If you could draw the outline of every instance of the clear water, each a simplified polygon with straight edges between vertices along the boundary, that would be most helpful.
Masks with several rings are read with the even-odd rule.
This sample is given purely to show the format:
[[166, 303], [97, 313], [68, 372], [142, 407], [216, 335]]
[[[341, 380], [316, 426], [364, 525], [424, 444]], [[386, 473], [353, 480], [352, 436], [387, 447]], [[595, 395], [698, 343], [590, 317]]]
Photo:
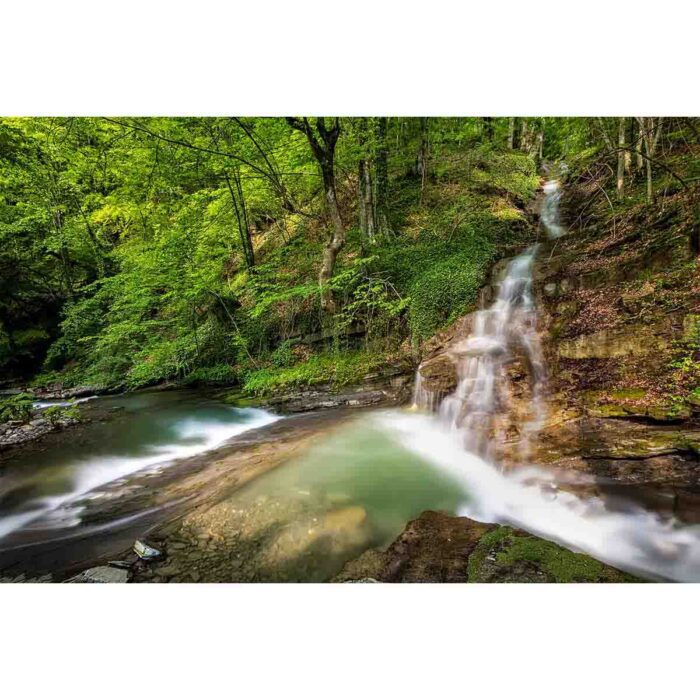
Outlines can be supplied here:
[[429, 508], [454, 513], [470, 498], [462, 483], [421, 455], [402, 445], [399, 434], [389, 430], [379, 418], [384, 412], [373, 412], [364, 415], [326, 435], [302, 455], [258, 478], [226, 501], [226, 511], [218, 525], [237, 544], [233, 547], [240, 571], [232, 577], [241, 580], [300, 581], [323, 581], [335, 575], [345, 563], [369, 548], [387, 546], [401, 533], [407, 522]]
[[83, 428], [61, 434], [61, 440], [45, 451], [27, 450], [4, 462], [0, 470], [0, 539], [22, 528], [44, 528], [76, 524], [76, 511], [69, 506], [79, 498], [101, 487], [140, 471], [165, 468], [174, 461], [211, 449], [234, 435], [276, 420], [270, 413], [257, 409], [237, 409], [188, 392], [147, 392], [137, 394], [93, 399], [88, 405], [107, 413], [114, 411], [108, 420], [94, 422]]

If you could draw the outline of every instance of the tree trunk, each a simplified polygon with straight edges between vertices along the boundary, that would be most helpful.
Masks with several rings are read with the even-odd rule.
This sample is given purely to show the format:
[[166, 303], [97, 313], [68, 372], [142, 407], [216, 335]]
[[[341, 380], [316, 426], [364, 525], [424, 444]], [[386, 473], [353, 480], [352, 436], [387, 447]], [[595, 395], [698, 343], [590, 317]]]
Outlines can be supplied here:
[[624, 195], [624, 187], [625, 165], [626, 156], [628, 152], [625, 150], [626, 122], [625, 117], [620, 117], [618, 127], [618, 144], [617, 167], [617, 194], [618, 198], [622, 198]]
[[640, 133], [646, 156], [645, 160], [646, 164], [647, 202], [653, 204], [654, 198], [652, 172], [652, 160], [654, 156], [661, 136], [663, 121], [662, 117], [657, 118], [649, 117], [639, 117]]
[[[630, 145], [634, 143], [634, 120], [632, 119], [625, 118], [626, 128], [626, 140]], [[626, 176], [631, 176], [633, 170], [632, 157], [632, 153], [629, 149], [626, 149], [624, 154], [625, 172]]]
[[245, 201], [243, 194], [239, 169], [234, 170], [234, 177], [235, 189], [231, 182], [228, 172], [224, 171], [224, 176], [230, 195], [237, 223], [246, 268], [250, 271], [254, 268], [255, 264], [254, 251]]
[[429, 123], [427, 117], [420, 117], [420, 144], [417, 161], [417, 170], [421, 179], [420, 202], [422, 203], [429, 170], [429, 160], [430, 156], [429, 149]]
[[509, 120], [508, 145], [508, 148], [512, 150], [516, 147], [516, 117], [510, 117]]
[[388, 221], [388, 158], [387, 135], [387, 117], [378, 117], [376, 121], [376, 164], [374, 200], [376, 229], [378, 237], [384, 240], [389, 238], [391, 233]]
[[643, 134], [643, 129], [640, 125], [637, 135], [636, 160], [636, 170], [638, 171], [642, 169], [644, 160], [642, 156], [642, 152], [644, 139]]
[[494, 133], [494, 128], [493, 117], [483, 117], [482, 119], [484, 130], [484, 134], [487, 140], [493, 141]]
[[360, 228], [364, 237], [370, 244], [374, 244], [376, 240], [375, 208], [374, 203], [372, 174], [369, 162], [365, 159], [361, 159], [359, 166], [359, 210]]
[[335, 147], [340, 133], [340, 119], [335, 118], [333, 126], [327, 129], [324, 117], [317, 118], [315, 132], [307, 118], [300, 119], [288, 116], [287, 121], [291, 127], [305, 134], [321, 172], [325, 195], [326, 207], [332, 226], [331, 238], [324, 249], [318, 279], [319, 283], [322, 309], [329, 314], [335, 313], [336, 307], [329, 284], [333, 274], [337, 256], [345, 243], [345, 230], [340, 213], [337, 199], [334, 166]]

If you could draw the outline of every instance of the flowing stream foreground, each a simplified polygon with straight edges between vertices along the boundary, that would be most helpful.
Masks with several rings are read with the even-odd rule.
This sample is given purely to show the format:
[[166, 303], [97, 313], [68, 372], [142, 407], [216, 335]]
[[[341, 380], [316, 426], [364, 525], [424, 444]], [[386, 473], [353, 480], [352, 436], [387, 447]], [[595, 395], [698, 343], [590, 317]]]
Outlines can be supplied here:
[[[614, 500], [584, 493], [585, 475], [531, 465], [531, 446], [547, 416], [547, 374], [537, 328], [537, 313], [532, 294], [532, 271], [537, 245], [512, 260], [503, 275], [494, 302], [473, 315], [472, 330], [457, 337], [448, 351], [458, 371], [458, 387], [447, 396], [427, 391], [418, 372], [412, 410], [385, 409], [338, 417], [329, 411], [322, 427], [278, 467], [235, 489], [209, 511], [207, 528], [218, 518], [218, 526], [232, 533], [232, 554], [226, 565], [242, 580], [325, 580], [337, 573], [344, 563], [368, 548], [390, 544], [409, 520], [427, 509], [443, 510], [481, 521], [514, 525], [631, 572], [663, 580], [700, 581], [700, 528], [647, 509], [630, 497]], [[112, 419], [89, 424], [74, 438], [68, 432], [60, 443], [45, 450], [24, 451], [8, 461], [0, 475], [0, 553], [18, 551], [28, 564], [34, 543], [80, 531], [91, 503], [124, 498], [132, 479], [163, 475], [185, 460], [228, 443], [230, 450], [254, 448], [266, 433], [282, 442], [296, 420], [303, 427], [305, 418], [282, 418], [258, 409], [235, 409], [207, 398], [179, 391], [97, 399], [91, 403], [116, 413]], [[531, 385], [526, 413], [514, 406], [507, 365], [515, 354], [523, 359]], [[565, 234], [557, 218], [558, 183], [547, 184], [541, 219], [550, 238]], [[519, 428], [515, 439], [506, 430], [515, 420]], [[193, 528], [199, 523], [196, 515], [189, 520]], [[502, 455], [508, 449], [508, 467]]]

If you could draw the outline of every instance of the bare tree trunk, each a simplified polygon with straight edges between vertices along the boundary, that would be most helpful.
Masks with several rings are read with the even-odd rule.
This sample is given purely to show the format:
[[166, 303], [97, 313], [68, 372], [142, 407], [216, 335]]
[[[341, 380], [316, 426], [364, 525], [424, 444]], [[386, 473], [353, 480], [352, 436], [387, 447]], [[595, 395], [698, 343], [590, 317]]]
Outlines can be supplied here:
[[646, 164], [647, 202], [651, 204], [654, 200], [652, 172], [652, 160], [655, 154], [659, 141], [662, 130], [663, 118], [645, 117], [636, 118], [640, 125], [640, 133], [646, 156], [645, 160]]
[[421, 179], [420, 201], [423, 202], [424, 191], [429, 171], [429, 161], [430, 157], [429, 148], [429, 123], [427, 117], [420, 117], [420, 144], [417, 161], [417, 169]]
[[516, 117], [510, 117], [509, 120], [508, 145], [508, 148], [512, 150], [516, 147]]
[[637, 137], [636, 160], [636, 170], [638, 171], [642, 169], [644, 160], [642, 155], [642, 151], [644, 139], [642, 126], [640, 125], [638, 130]]
[[[630, 145], [634, 143], [634, 119], [625, 118], [626, 128], [626, 141], [628, 141]], [[632, 152], [627, 148], [624, 153], [624, 160], [625, 174], [630, 177], [632, 173]]]
[[287, 121], [291, 127], [305, 134], [321, 171], [324, 188], [327, 212], [332, 223], [332, 234], [330, 240], [324, 249], [318, 278], [320, 289], [322, 310], [330, 314], [336, 313], [336, 306], [329, 284], [332, 277], [337, 256], [345, 243], [345, 230], [340, 213], [337, 198], [334, 165], [335, 148], [340, 132], [339, 118], [335, 118], [332, 128], [327, 128], [323, 117], [316, 118], [315, 132], [307, 118], [300, 119], [288, 116]]
[[482, 119], [484, 130], [484, 134], [487, 140], [493, 141], [494, 133], [494, 128], [493, 117], [483, 117]]
[[388, 159], [387, 136], [387, 117], [378, 117], [376, 121], [376, 164], [374, 201], [377, 236], [387, 241], [391, 233], [388, 221], [387, 207], [388, 199]]
[[360, 123], [360, 140], [361, 156], [358, 169], [358, 185], [359, 199], [358, 204], [360, 229], [365, 239], [371, 244], [376, 243], [376, 224], [375, 217], [376, 213], [374, 201], [374, 187], [372, 173], [372, 164], [371, 153], [368, 147], [366, 136], [367, 128], [367, 118], [361, 118]]
[[243, 194], [239, 168], [234, 169], [234, 175], [235, 191], [227, 171], [224, 171], [224, 177], [230, 194], [239, 232], [244, 259], [246, 267], [249, 271], [253, 269], [255, 265], [254, 250], [245, 201]]
[[614, 152], [615, 148], [611, 139], [607, 131], [605, 123], [601, 117], [596, 117], [597, 121], [599, 125], [601, 134], [606, 147], [610, 152]]
[[527, 152], [529, 145], [529, 123], [527, 119], [523, 117], [521, 124], [520, 137], [520, 141], [519, 146], [521, 151]]
[[618, 140], [617, 185], [617, 194], [618, 198], [623, 198], [624, 193], [625, 160], [628, 153], [625, 149], [626, 123], [625, 117], [620, 117], [618, 125]]

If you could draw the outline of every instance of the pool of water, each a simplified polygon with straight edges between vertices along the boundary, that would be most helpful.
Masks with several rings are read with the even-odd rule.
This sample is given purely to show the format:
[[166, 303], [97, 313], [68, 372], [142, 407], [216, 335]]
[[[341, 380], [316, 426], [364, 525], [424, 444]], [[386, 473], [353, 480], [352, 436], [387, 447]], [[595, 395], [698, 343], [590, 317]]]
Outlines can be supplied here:
[[306, 452], [252, 482], [215, 509], [209, 524], [224, 532], [228, 540], [235, 543], [231, 566], [238, 567], [231, 580], [296, 581], [324, 581], [339, 572], [345, 562], [369, 548], [386, 546], [400, 534], [407, 522], [429, 508], [455, 513], [470, 497], [459, 482], [427, 460], [402, 446], [397, 438], [377, 423], [377, 413], [371, 412], [323, 436]]
[[430, 509], [468, 517], [475, 520], [516, 526], [644, 577], [661, 580], [700, 581], [700, 526], [682, 523], [635, 500], [633, 489], [612, 500], [591, 487], [590, 475], [530, 466], [504, 471], [465, 449], [460, 438], [433, 416], [411, 411], [386, 410], [369, 413], [327, 435], [304, 454], [252, 482], [222, 505], [215, 528], [223, 531], [234, 552], [232, 580], [297, 581], [324, 581], [338, 573], [345, 563], [373, 547], [384, 547], [393, 541], [411, 519]]

